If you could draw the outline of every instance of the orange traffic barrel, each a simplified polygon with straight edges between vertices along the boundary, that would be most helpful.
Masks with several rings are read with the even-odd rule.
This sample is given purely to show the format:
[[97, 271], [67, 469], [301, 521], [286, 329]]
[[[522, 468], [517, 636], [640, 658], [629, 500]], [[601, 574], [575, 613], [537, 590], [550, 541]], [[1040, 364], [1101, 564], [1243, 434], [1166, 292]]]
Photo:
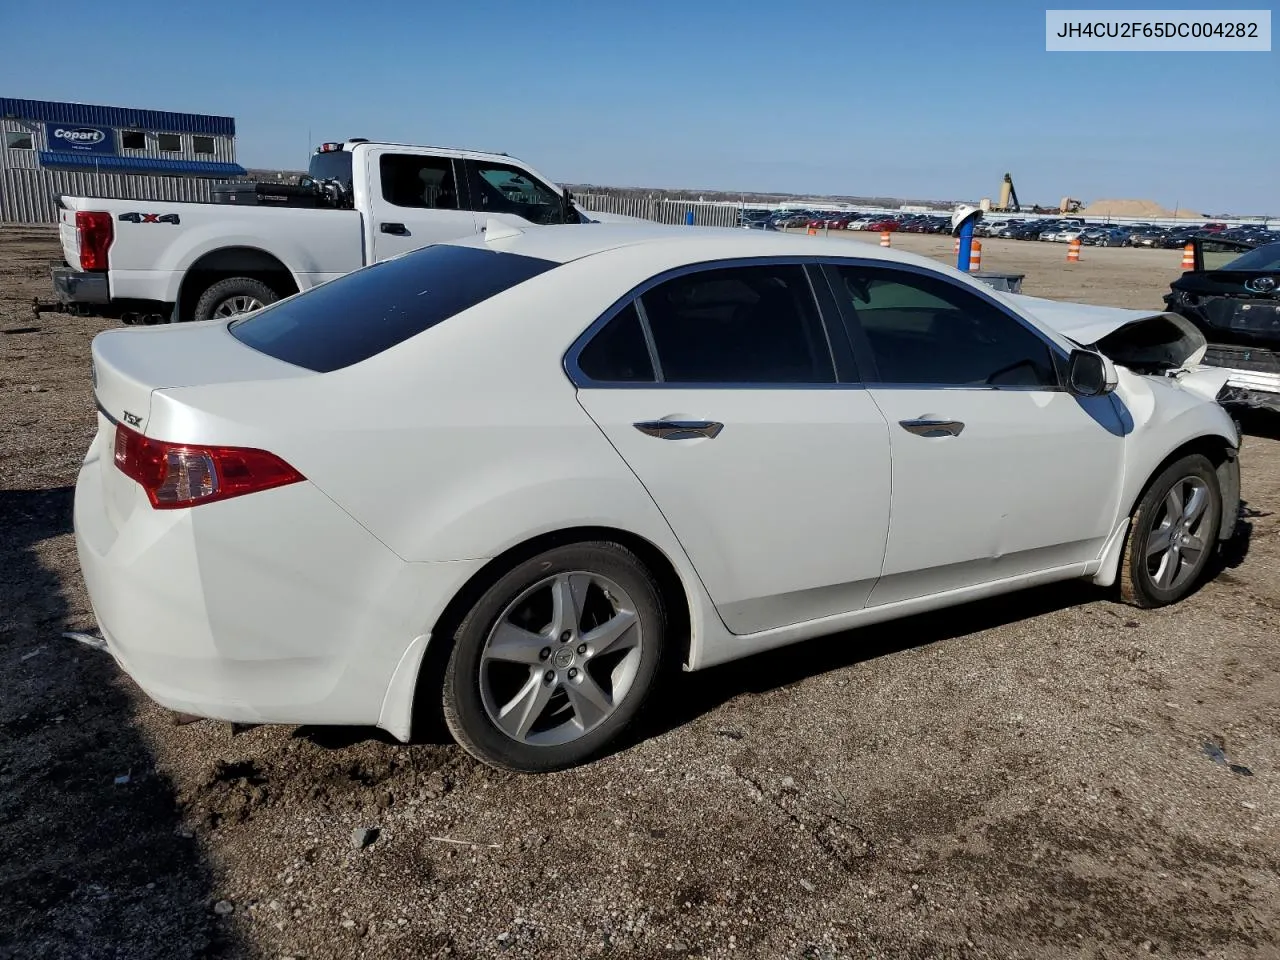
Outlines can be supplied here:
[[879, 245], [882, 247], [891, 247], [891, 235], [889, 230], [881, 230]]
[[812, 236], [817, 236], [817, 230], [813, 227], [809, 227], [807, 230], [807, 235]]
[[1079, 262], [1080, 258], [1081, 242], [1078, 238], [1069, 241], [1067, 256], [1067, 262]]
[[959, 255], [960, 245], [960, 240], [958, 236], [954, 239], [952, 254], [955, 255]]
[[981, 252], [982, 246], [980, 240], [973, 239], [971, 245], [968, 268], [969, 272], [975, 272], [981, 270]]
[[1189, 243], [1184, 246], [1181, 268], [1184, 271], [1195, 270], [1195, 258], [1194, 253], [1195, 249], [1193, 243]]

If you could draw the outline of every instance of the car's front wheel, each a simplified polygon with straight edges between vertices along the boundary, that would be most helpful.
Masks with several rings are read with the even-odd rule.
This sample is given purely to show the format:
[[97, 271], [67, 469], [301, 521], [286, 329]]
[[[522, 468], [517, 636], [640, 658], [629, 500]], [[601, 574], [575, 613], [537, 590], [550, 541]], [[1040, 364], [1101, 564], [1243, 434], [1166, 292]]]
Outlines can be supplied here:
[[1119, 578], [1122, 600], [1139, 607], [1154, 608], [1177, 602], [1193, 590], [1200, 579], [1216, 547], [1223, 509], [1222, 497], [1216, 472], [1211, 462], [1203, 455], [1193, 454], [1182, 458], [1169, 466], [1152, 482], [1132, 516]]
[[443, 685], [443, 714], [451, 733], [468, 752], [489, 765], [520, 772], [542, 772], [575, 765], [595, 756], [635, 719], [655, 684], [662, 659], [666, 616], [660, 590], [652, 574], [635, 554], [618, 544], [600, 541], [556, 547], [525, 560], [494, 580], [457, 627]]

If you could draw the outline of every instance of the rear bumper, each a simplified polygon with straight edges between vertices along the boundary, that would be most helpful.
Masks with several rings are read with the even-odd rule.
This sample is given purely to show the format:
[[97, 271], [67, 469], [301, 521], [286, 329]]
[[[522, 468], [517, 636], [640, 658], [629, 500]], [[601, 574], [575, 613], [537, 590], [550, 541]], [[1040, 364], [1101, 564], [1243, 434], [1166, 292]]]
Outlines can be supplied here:
[[65, 266], [55, 266], [50, 269], [54, 294], [58, 301], [65, 304], [107, 304], [111, 300], [107, 273], [92, 273], [77, 271]]
[[[77, 479], [74, 514], [77, 551], [92, 607], [111, 654], [149, 697], [168, 709], [205, 717], [248, 723], [376, 725], [386, 714], [394, 677], [407, 651], [429, 633], [445, 604], [483, 562], [405, 563], [308, 482], [185, 510], [154, 511], [139, 486], [113, 471], [109, 430], [102, 430], [95, 441]], [[407, 717], [413, 696], [410, 683], [402, 711]]]

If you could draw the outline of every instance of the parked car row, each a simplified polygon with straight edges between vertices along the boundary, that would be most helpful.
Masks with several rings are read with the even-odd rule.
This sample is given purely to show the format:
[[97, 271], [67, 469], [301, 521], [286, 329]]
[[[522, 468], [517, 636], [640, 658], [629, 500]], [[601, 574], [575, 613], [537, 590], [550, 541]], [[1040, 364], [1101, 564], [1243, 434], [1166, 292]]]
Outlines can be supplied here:
[[1163, 227], [1147, 223], [1121, 224], [1086, 224], [1081, 218], [1043, 218], [1030, 220], [1013, 219], [979, 221], [974, 233], [980, 236], [1067, 243], [1077, 239], [1084, 245], [1145, 247], [1160, 249], [1179, 249], [1196, 237], [1219, 237], [1257, 243], [1275, 238], [1276, 232], [1260, 225], [1227, 228], [1225, 224], [1215, 223]]
[[[1145, 222], [1122, 224], [1089, 224], [1081, 217], [1044, 217], [1032, 219], [996, 216], [979, 220], [974, 229], [975, 236], [1067, 243], [1077, 239], [1084, 245], [1112, 247], [1123, 246], [1169, 249], [1181, 248], [1195, 237], [1218, 237], [1252, 243], [1268, 242], [1277, 238], [1277, 232], [1261, 225], [1230, 227], [1221, 222], [1165, 227]], [[945, 234], [951, 231], [950, 216], [943, 214], [899, 214], [889, 215], [848, 212], [797, 210], [776, 211], [744, 210], [740, 225], [748, 229], [775, 230], [803, 228], [823, 230], [855, 230]]]
[[861, 230], [879, 232], [946, 233], [950, 231], [950, 216], [945, 214], [869, 214], [845, 211], [800, 211], [796, 210], [774, 211], [747, 210], [742, 213], [740, 226], [749, 229], [774, 230], [805, 228], [827, 230]]

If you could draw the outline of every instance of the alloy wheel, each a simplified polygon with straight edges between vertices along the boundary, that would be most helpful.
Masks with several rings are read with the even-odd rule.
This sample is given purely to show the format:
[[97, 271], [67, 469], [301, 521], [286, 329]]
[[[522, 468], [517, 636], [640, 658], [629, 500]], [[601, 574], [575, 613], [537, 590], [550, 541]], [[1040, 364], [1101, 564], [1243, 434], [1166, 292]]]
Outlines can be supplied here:
[[1180, 587], [1196, 574], [1208, 542], [1203, 530], [1210, 498], [1209, 486], [1200, 477], [1190, 476], [1178, 481], [1170, 488], [1161, 505], [1145, 547], [1146, 568], [1155, 586], [1169, 591]]
[[220, 302], [213, 312], [213, 318], [227, 318], [261, 309], [264, 305], [258, 298], [251, 295], [236, 295]]
[[480, 689], [482, 705], [489, 719], [512, 740], [534, 746], [554, 746], [571, 742], [595, 729], [615, 712], [631, 690], [644, 653], [645, 633], [632, 598], [615, 582], [594, 572], [571, 571], [544, 578], [521, 593], [502, 610], [488, 633], [480, 657]]

